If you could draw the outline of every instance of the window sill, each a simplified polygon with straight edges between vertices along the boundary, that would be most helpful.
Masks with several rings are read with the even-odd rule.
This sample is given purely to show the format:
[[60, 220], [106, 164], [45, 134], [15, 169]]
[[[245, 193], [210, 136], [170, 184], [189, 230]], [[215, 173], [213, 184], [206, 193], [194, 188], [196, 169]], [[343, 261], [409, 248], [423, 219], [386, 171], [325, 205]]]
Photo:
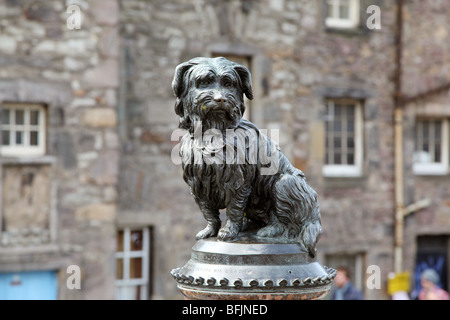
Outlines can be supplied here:
[[449, 170], [448, 167], [442, 164], [441, 165], [437, 164], [414, 164], [413, 167], [413, 173], [418, 176], [445, 176], [449, 174]]
[[425, 177], [429, 176], [430, 177], [435, 177], [444, 176], [442, 177], [449, 175], [449, 172], [418, 172], [414, 171], [414, 175], [416, 176]]
[[51, 253], [60, 251], [60, 247], [56, 244], [50, 242], [50, 243], [38, 245], [30, 245], [25, 247], [23, 246], [1, 247], [0, 248], [0, 252], [3, 257], [9, 255], [17, 255], [35, 253]]
[[349, 27], [343, 28], [345, 27], [337, 27], [325, 25], [324, 27], [324, 31], [329, 33], [333, 33], [351, 36], [362, 36], [367, 35], [369, 30], [358, 25], [358, 26], [350, 28]]
[[38, 164], [52, 164], [56, 163], [56, 159], [57, 160], [55, 156], [48, 155], [45, 155], [41, 156], [28, 156], [14, 157], [10, 157], [2, 156], [0, 159], [0, 164], [5, 165], [23, 165], [27, 164], [29, 165]]
[[323, 177], [324, 181], [324, 190], [327, 192], [334, 192], [338, 190], [351, 189], [359, 189], [364, 188], [367, 182], [367, 176], [363, 175], [358, 176], [344, 176], [346, 177], [338, 176], [332, 176], [334, 177], [326, 176]]
[[336, 165], [327, 165], [322, 168], [322, 173], [325, 178], [361, 178], [362, 176], [362, 170], [358, 166]]

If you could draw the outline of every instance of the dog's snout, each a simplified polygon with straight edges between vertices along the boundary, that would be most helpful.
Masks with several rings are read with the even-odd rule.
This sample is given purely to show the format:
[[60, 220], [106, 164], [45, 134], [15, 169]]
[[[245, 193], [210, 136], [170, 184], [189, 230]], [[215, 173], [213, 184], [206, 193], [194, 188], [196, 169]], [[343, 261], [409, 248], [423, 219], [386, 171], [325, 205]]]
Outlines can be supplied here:
[[216, 93], [214, 96], [214, 101], [218, 103], [225, 103], [227, 101], [226, 97], [222, 94], [220, 93]]

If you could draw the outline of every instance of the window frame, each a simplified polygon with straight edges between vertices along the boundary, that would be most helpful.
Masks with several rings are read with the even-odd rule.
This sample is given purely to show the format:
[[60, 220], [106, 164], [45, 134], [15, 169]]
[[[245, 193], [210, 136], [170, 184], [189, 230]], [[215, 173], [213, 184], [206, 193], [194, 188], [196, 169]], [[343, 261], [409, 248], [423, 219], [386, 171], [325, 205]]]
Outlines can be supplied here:
[[[129, 286], [140, 287], [140, 300], [147, 300], [149, 297], [150, 275], [150, 227], [125, 227], [118, 230], [119, 231], [123, 231], [123, 252], [116, 251], [114, 255], [115, 261], [115, 266], [117, 266], [118, 259], [122, 259], [123, 267], [123, 279], [117, 279], [117, 273], [116, 271], [115, 288], [115, 295], [116, 299], [120, 299], [120, 295], [119, 291], [121, 287], [125, 287]], [[142, 278], [130, 278], [130, 258], [142, 258]], [[142, 231], [143, 241], [141, 250], [130, 251], [130, 236], [132, 231]]]
[[[46, 109], [45, 105], [41, 104], [27, 103], [2, 103], [2, 114], [4, 110], [10, 110], [9, 124], [3, 124], [3, 118], [0, 125], [2, 133], [5, 128], [10, 132], [10, 144], [6, 145], [0, 144], [0, 155], [3, 157], [16, 157], [39, 156], [45, 155], [46, 151], [46, 127], [47, 129]], [[20, 110], [20, 109], [24, 110], [24, 124], [19, 124], [13, 123], [11, 113], [14, 114], [16, 110]], [[30, 145], [29, 133], [34, 131], [38, 132], [38, 145]], [[38, 120], [38, 124], [34, 125], [30, 124], [30, 115], [31, 111], [39, 111]], [[15, 144], [14, 133], [20, 130], [23, 134], [22, 138], [24, 143], [20, 145]]]
[[[354, 163], [353, 165], [343, 164], [330, 164], [324, 163], [322, 170], [323, 177], [360, 177], [363, 173], [363, 150], [364, 146], [363, 141], [363, 107], [361, 101], [350, 99], [328, 99], [327, 104], [328, 106], [336, 104], [352, 104], [355, 108], [355, 124], [354, 128], [355, 140]], [[328, 139], [326, 124], [325, 125], [325, 139]], [[328, 151], [324, 145], [325, 153]], [[330, 121], [328, 117], [325, 121]]]
[[[349, 19], [344, 19], [339, 17], [339, 9], [341, 0], [325, 0], [325, 10], [326, 14], [325, 21], [325, 25], [330, 28], [345, 29], [353, 29], [357, 28], [360, 22], [360, 0], [349, 0]], [[329, 4], [333, 6], [332, 12], [333, 16], [328, 16], [328, 8]]]
[[[449, 161], [450, 153], [450, 120], [446, 118], [417, 118], [416, 121], [416, 129], [419, 122], [435, 121], [439, 121], [441, 124], [441, 162], [432, 162], [426, 163], [416, 162], [413, 157], [413, 171], [415, 175], [445, 175], [449, 174], [450, 170], [450, 165]], [[414, 144], [418, 143], [417, 142], [417, 137], [418, 136], [414, 135]], [[416, 148], [414, 148], [414, 157], [416, 153]]]

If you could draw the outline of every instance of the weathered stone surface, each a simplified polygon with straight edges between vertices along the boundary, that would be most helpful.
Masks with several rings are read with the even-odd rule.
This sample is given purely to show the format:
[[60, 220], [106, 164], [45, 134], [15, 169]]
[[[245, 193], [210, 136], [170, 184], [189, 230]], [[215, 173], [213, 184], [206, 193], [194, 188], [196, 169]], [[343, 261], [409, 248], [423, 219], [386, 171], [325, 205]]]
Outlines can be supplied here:
[[66, 169], [70, 169], [75, 167], [77, 162], [76, 163], [76, 158], [73, 139], [71, 135], [67, 132], [61, 132], [55, 136], [54, 146], [54, 150], [56, 154], [60, 157], [62, 165]]
[[3, 166], [2, 202], [3, 230], [20, 232], [26, 229], [36, 228], [42, 230], [48, 230], [50, 226], [50, 211], [51, 171], [49, 166]]
[[34, 3], [27, 5], [23, 10], [23, 12], [25, 16], [28, 20], [33, 20], [41, 22], [59, 21], [59, 17], [58, 12], [54, 10], [54, 9], [51, 5], [43, 3]]
[[99, 185], [116, 185], [118, 180], [119, 162], [119, 153], [115, 150], [107, 150], [98, 156], [98, 157], [92, 164], [90, 168], [90, 179], [94, 182]]
[[[54, 0], [40, 1], [0, 1], [0, 106], [3, 101], [22, 103], [42, 103], [47, 110], [46, 137], [46, 154], [42, 157], [20, 157], [8, 160], [8, 170], [3, 166], [1, 213], [2, 229], [0, 233], [0, 269], [24, 270], [22, 269], [60, 270], [58, 299], [104, 299], [113, 298], [115, 277], [111, 258], [115, 250], [115, 225], [117, 202], [117, 192], [118, 158], [117, 117], [115, 111], [118, 103], [117, 92], [119, 81], [118, 63], [119, 29], [119, 4], [117, 0], [97, 1], [92, 0], [70, 1]], [[66, 269], [69, 264], [79, 264], [83, 275], [83, 290], [70, 290], [64, 285], [66, 280]], [[70, 4], [78, 5], [82, 13], [81, 28], [72, 30], [67, 29], [66, 20], [69, 15], [66, 11]], [[7, 248], [8, 254], [2, 253]]]
[[6, 35], [0, 35], [0, 43], [2, 44], [0, 47], [0, 52], [4, 53], [5, 54], [11, 54], [15, 53], [17, 46], [17, 41], [14, 37]]
[[119, 19], [119, 5], [117, 1], [113, 0], [92, 0], [91, 9], [95, 20], [98, 24], [103, 25], [116, 25]]
[[118, 62], [114, 59], [103, 60], [99, 65], [85, 72], [83, 79], [86, 84], [87, 88], [98, 87], [102, 88], [106, 87], [110, 87], [114, 88], [118, 87], [119, 79]]
[[119, 51], [119, 41], [118, 32], [117, 28], [103, 28], [101, 37], [99, 42], [99, 46], [101, 54], [106, 57], [118, 57]]
[[88, 126], [98, 128], [114, 128], [117, 124], [117, 116], [114, 109], [109, 108], [91, 108], [83, 111], [82, 116], [82, 123]]
[[104, 204], [101, 203], [97, 204], [92, 204], [81, 207], [76, 209], [75, 214], [76, 218], [82, 220], [96, 220], [108, 222], [114, 222], [116, 215], [116, 206], [112, 204]]

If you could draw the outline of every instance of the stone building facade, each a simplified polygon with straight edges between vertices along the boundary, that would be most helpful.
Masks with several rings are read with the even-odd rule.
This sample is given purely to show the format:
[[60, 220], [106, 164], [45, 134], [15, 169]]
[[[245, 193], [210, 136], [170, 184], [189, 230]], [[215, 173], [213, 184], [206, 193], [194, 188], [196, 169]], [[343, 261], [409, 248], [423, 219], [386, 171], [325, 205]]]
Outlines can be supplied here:
[[[116, 249], [116, 219], [118, 203], [117, 185], [118, 181], [120, 144], [117, 132], [117, 116], [116, 109], [119, 84], [119, 53], [118, 42], [119, 4], [111, 1], [80, 2], [80, 7], [85, 13], [81, 29], [68, 29], [66, 21], [71, 14], [67, 13], [68, 3], [61, 1], [0, 1], [0, 100], [2, 104], [2, 184], [0, 269], [3, 273], [2, 285], [12, 290], [3, 293], [15, 298], [20, 286], [32, 292], [62, 299], [114, 298], [114, 253]], [[19, 115], [28, 112], [30, 105], [39, 108], [41, 114], [38, 142], [44, 144], [42, 152], [30, 155], [27, 151], [32, 143], [26, 143], [27, 125], [31, 125], [31, 117], [20, 120]], [[80, 275], [81, 289], [68, 289], [67, 280], [76, 285], [76, 279], [69, 279], [70, 275]], [[28, 277], [35, 277], [35, 287], [30, 289], [27, 284]], [[20, 131], [24, 136], [24, 141], [18, 141], [15, 136]], [[79, 266], [77, 274], [73, 273], [68, 266]], [[8, 275], [16, 279], [11, 282]], [[51, 285], [48, 293], [44, 289]]]
[[[181, 299], [169, 271], [188, 261], [196, 232], [204, 227], [204, 220], [182, 178], [181, 166], [173, 163], [171, 156], [180, 138], [172, 135], [178, 124], [171, 85], [175, 66], [195, 56], [224, 56], [248, 66], [251, 71], [255, 99], [248, 101], [248, 117], [261, 128], [279, 129], [279, 146], [295, 166], [305, 172], [309, 183], [318, 193], [324, 233], [318, 245], [319, 261], [326, 265], [348, 264], [353, 270], [353, 280], [364, 292], [367, 299], [388, 299], [387, 280], [395, 265], [395, 194], [400, 188], [396, 182], [394, 112], [398, 107], [398, 93], [402, 92], [403, 128], [402, 187], [405, 207], [429, 198], [426, 206], [403, 217], [402, 269], [415, 273], [427, 259], [434, 265], [438, 258], [448, 270], [450, 225], [449, 130], [449, 14], [450, 2], [360, 0], [338, 1], [284, 0], [170, 1], [124, 0], [0, 1], [0, 103], [12, 114], [21, 105], [41, 105], [47, 118], [45, 153], [37, 156], [2, 155], [2, 221], [0, 255], [0, 271], [11, 274], [24, 271], [57, 270], [58, 299], [110, 299], [116, 297], [163, 299]], [[81, 269], [81, 289], [69, 289], [67, 269], [72, 264]], [[367, 267], [379, 266], [381, 287], [370, 289], [366, 286]], [[72, 13], [67, 10], [72, 4], [81, 10], [80, 29], [69, 29], [67, 22]], [[381, 29], [369, 26], [378, 7]], [[403, 6], [401, 35], [397, 13], [401, 1]], [[434, 146], [432, 160], [430, 148], [423, 145], [424, 141]], [[433, 141], [425, 132], [433, 132]], [[376, 11], [366, 11], [373, 4]], [[33, 201], [29, 211], [26, 202]], [[23, 211], [23, 219], [16, 214]]]

